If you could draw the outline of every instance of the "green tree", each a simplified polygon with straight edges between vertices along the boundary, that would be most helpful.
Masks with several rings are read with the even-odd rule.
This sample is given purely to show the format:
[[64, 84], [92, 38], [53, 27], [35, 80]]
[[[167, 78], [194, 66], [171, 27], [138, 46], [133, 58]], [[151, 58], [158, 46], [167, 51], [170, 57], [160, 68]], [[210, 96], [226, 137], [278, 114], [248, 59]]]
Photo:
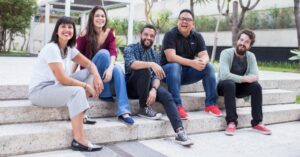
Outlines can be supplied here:
[[170, 27], [168, 27], [170, 23], [170, 20], [169, 19], [172, 14], [172, 12], [168, 10], [165, 10], [161, 11], [154, 15], [150, 16], [150, 20], [151, 24], [155, 26], [157, 28], [156, 45], [159, 45], [159, 41], [160, 41], [159, 35], [161, 31], [165, 31]]
[[109, 26], [113, 28], [115, 31], [116, 35], [124, 35], [126, 40], [125, 44], [126, 43], [127, 45], [128, 39], [128, 20], [126, 19], [122, 19], [114, 18], [109, 21]]
[[[8, 40], [12, 41], [15, 34], [18, 33], [22, 33], [22, 34], [26, 33], [26, 29], [30, 27], [30, 24], [31, 16], [35, 14], [37, 6], [36, 0], [0, 0], [0, 9], [1, 7], [0, 14], [0, 51], [7, 51], [6, 46], [7, 39]], [[11, 41], [10, 44], [12, 43]]]
[[[256, 0], [256, 2], [255, 3], [251, 5], [251, 0], [248, 0], [247, 4], [245, 5], [243, 1], [244, 0], [239, 0], [239, 2], [236, 0], [234, 0], [233, 3], [232, 16], [230, 17], [232, 33], [232, 46], [234, 46], [236, 45], [237, 37], [238, 33], [241, 28], [245, 15], [246, 12], [255, 8], [259, 2], [261, 0]], [[239, 16], [238, 12], [238, 5], [239, 3], [242, 10]]]

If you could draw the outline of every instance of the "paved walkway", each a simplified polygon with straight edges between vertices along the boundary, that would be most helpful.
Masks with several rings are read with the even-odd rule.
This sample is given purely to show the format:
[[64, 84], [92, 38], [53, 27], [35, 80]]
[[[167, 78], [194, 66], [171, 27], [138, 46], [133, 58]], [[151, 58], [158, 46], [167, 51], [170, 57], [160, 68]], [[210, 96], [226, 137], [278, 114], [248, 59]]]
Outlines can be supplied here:
[[299, 132], [300, 128], [300, 121], [292, 122], [267, 126], [272, 130], [273, 135], [263, 135], [253, 131], [249, 128], [238, 130], [236, 136], [226, 136], [223, 131], [210, 133], [197, 134], [189, 136], [193, 139], [195, 144], [191, 147], [188, 148], [174, 143], [174, 137], [150, 140], [127, 142], [105, 145], [102, 151], [96, 152], [77, 152], [70, 150], [58, 151], [47, 153], [41, 153], [33, 155], [26, 155], [21, 157], [41, 157], [39, 156], [48, 157], [299, 157], [300, 155], [300, 136]]
[[[0, 57], [0, 85], [24, 85], [28, 84], [31, 74], [33, 65], [36, 58], [34, 57]], [[287, 79], [300, 79], [300, 74], [292, 73], [273, 72], [265, 71], [261, 71], [260, 74], [261, 78], [259, 79], [269, 80], [274, 79], [272, 80]]]

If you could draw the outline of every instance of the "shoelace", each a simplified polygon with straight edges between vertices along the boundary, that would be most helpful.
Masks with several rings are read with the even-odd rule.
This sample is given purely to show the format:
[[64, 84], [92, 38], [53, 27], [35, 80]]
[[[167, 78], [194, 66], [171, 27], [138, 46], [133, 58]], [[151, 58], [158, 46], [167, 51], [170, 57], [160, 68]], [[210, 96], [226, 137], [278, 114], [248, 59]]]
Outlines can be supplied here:
[[146, 107], [145, 110], [148, 115], [155, 116], [156, 114], [156, 112], [150, 107]]

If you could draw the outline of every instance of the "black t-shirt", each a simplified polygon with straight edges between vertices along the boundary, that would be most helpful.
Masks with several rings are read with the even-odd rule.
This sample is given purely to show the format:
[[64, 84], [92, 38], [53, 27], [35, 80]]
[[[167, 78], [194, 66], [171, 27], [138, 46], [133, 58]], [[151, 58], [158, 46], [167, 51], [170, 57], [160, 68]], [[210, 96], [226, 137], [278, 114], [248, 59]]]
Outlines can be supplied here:
[[178, 55], [185, 58], [192, 59], [200, 52], [206, 50], [206, 47], [205, 42], [201, 34], [192, 30], [189, 36], [185, 38], [184, 35], [183, 37], [176, 26], [169, 31], [165, 34], [162, 44], [162, 53], [161, 64], [163, 65], [168, 63], [164, 51], [166, 49], [175, 49], [177, 55]]
[[235, 54], [234, 55], [234, 56], [231, 69], [230, 72], [234, 74], [242, 76], [246, 73], [247, 67], [247, 59], [246, 54], [244, 57], [240, 58]]

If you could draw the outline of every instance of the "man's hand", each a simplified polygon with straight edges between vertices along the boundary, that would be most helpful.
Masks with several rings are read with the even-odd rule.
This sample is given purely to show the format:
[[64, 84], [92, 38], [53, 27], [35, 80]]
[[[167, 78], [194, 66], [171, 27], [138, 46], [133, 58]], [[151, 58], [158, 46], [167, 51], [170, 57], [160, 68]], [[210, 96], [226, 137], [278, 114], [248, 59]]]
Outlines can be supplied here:
[[157, 94], [157, 92], [153, 87], [150, 91], [146, 102], [147, 106], [149, 106], [155, 103]]
[[196, 58], [192, 60], [191, 65], [191, 67], [199, 71], [201, 71], [205, 68], [207, 63], [202, 59], [201, 59], [197, 57]]
[[167, 76], [165, 74], [164, 71], [161, 66], [154, 62], [151, 62], [151, 68], [157, 77], [161, 80]]
[[248, 76], [244, 76], [242, 80], [242, 82], [251, 83], [256, 82], [258, 80], [258, 76], [254, 75], [250, 75]]

